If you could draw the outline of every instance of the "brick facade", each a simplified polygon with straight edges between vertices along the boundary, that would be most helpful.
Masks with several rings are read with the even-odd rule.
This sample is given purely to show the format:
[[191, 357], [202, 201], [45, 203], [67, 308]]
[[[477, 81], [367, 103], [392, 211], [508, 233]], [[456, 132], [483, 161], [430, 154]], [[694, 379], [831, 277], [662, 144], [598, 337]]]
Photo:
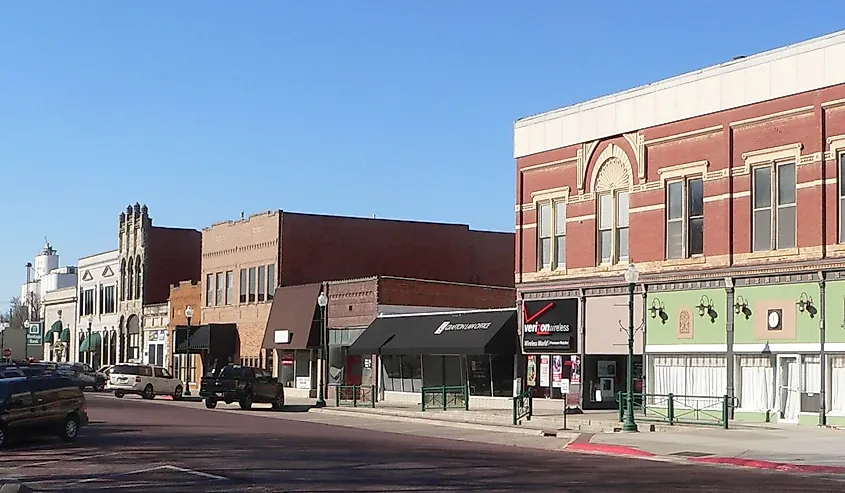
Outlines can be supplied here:
[[[517, 158], [517, 238], [516, 275], [518, 284], [537, 282], [584, 282], [584, 277], [620, 276], [625, 265], [597, 266], [597, 230], [596, 176], [612, 156], [620, 156], [630, 181], [630, 259], [645, 273], [677, 274], [718, 269], [750, 269], [763, 264], [817, 261], [845, 258], [845, 247], [838, 239], [837, 162], [841, 150], [845, 150], [845, 85], [839, 85], [638, 131], [633, 133]], [[752, 207], [751, 172], [755, 165], [773, 160], [796, 162], [797, 228], [795, 248], [753, 253], [751, 241]], [[666, 260], [666, 177], [698, 176], [704, 179], [704, 255], [680, 259]], [[566, 265], [563, 269], [543, 271], [537, 268], [537, 201], [546, 197], [567, 202], [567, 242]]]
[[[175, 331], [177, 326], [182, 326], [187, 325], [187, 319], [185, 315], [185, 310], [187, 306], [191, 306], [193, 310], [193, 314], [191, 323], [195, 325], [199, 325], [202, 318], [203, 311], [202, 302], [202, 289], [200, 283], [193, 281], [184, 281], [170, 286], [169, 304], [170, 314], [169, 312], [168, 341], [175, 341]], [[202, 370], [199, 357], [194, 356], [191, 367], [194, 369], [192, 381], [198, 382], [201, 376]]]
[[[471, 231], [467, 225], [444, 224], [328, 216], [268, 211], [240, 220], [216, 224], [202, 231], [202, 282], [206, 283], [210, 274], [216, 282], [216, 274], [221, 273], [225, 282], [226, 272], [234, 272], [233, 298], [228, 305], [212, 306], [206, 300], [207, 289], [203, 288], [203, 323], [237, 323], [241, 339], [241, 358], [259, 357], [271, 301], [240, 301], [240, 269], [274, 266], [275, 285], [293, 285], [376, 276], [393, 276], [505, 287], [506, 296], [499, 291], [489, 294], [490, 288], [473, 293], [484, 303], [498, 304], [509, 295], [511, 305], [514, 301], [511, 265], [514, 252], [513, 233]], [[437, 297], [424, 294], [428, 287], [406, 293], [412, 304]]]

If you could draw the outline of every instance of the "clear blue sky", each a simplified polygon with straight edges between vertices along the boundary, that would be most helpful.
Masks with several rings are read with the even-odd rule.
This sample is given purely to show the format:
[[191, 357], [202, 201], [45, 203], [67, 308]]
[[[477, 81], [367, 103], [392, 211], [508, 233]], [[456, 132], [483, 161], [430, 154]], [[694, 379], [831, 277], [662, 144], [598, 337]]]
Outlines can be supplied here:
[[214, 222], [269, 209], [468, 223], [478, 229], [514, 230], [514, 162], [512, 158], [512, 124], [515, 119], [728, 60], [735, 55], [751, 54], [842, 29], [845, 2], [743, 1], [680, 2], [675, 0], [589, 2], [476, 0], [394, 1], [274, 1], [134, 2], [0, 2], [0, 299], [16, 296], [25, 278], [25, 266], [43, 245], [45, 235], [59, 251], [63, 264], [74, 264], [79, 257], [117, 247], [117, 215], [131, 202], [147, 203], [157, 225], [202, 228]]

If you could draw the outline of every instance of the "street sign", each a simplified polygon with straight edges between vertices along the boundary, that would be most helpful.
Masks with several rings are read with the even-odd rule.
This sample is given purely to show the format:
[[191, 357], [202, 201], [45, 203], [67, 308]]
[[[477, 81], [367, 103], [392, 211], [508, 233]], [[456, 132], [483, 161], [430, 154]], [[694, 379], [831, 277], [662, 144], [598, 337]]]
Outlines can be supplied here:
[[27, 345], [35, 346], [39, 346], [43, 344], [43, 340], [42, 336], [41, 325], [39, 322], [31, 322], [28, 326], [27, 333], [26, 341]]
[[2, 353], [3, 357], [7, 359], [11, 357], [12, 356], [12, 352], [11, 349], [7, 348], [4, 348]]

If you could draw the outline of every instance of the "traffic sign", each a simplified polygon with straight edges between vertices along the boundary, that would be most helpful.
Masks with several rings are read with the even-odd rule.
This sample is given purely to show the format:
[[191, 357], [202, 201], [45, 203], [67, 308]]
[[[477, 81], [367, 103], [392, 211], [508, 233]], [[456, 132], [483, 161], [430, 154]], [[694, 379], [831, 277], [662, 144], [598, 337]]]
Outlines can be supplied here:
[[9, 358], [12, 356], [12, 352], [11, 349], [7, 348], [4, 348], [2, 353], [3, 357], [8, 359]]

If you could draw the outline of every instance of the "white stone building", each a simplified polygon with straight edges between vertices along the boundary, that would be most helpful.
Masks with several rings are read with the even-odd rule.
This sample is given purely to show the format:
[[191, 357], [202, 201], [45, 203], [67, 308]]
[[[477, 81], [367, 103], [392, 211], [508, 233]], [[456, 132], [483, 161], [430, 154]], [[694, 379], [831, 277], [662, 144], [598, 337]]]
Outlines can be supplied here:
[[77, 290], [77, 307], [74, 342], [71, 354], [72, 360], [88, 363], [95, 368], [102, 365], [120, 362], [119, 351], [121, 337], [119, 328], [118, 301], [120, 289], [119, 270], [119, 250], [112, 250], [79, 259], [78, 269], [79, 275]]
[[142, 328], [143, 326], [142, 339], [142, 361], [149, 364], [170, 367], [172, 355], [169, 349], [170, 345], [168, 338], [168, 328], [170, 320], [170, 302], [147, 305], [143, 305]]
[[46, 292], [75, 286], [77, 282], [77, 268], [72, 266], [59, 267], [59, 254], [48, 242], [44, 248], [34, 259], [33, 264], [27, 264], [27, 282], [22, 285], [20, 298], [22, 305], [39, 307], [38, 312], [31, 315], [31, 320], [38, 320], [43, 317], [44, 311], [41, 305]]
[[77, 292], [76, 285], [64, 288], [48, 291], [43, 295], [42, 306], [44, 317], [44, 353], [43, 357], [44, 361], [65, 362], [72, 361], [73, 349], [77, 340], [75, 332], [77, 321], [76, 311], [77, 307]]

